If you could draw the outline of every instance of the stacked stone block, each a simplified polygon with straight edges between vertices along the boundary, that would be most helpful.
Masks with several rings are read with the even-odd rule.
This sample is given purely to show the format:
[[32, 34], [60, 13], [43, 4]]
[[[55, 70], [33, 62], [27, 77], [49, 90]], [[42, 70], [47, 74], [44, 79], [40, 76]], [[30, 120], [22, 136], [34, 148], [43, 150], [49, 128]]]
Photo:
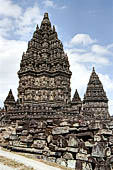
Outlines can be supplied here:
[[55, 120], [51, 119], [47, 119], [43, 120], [26, 122], [22, 121], [17, 123], [14, 127], [0, 128], [0, 144], [8, 147], [13, 150], [24, 152], [28, 152], [31, 153], [36, 154], [37, 158], [40, 158], [48, 161], [55, 162], [61, 165], [79, 170], [112, 170], [113, 162], [113, 124], [113, 120], [85, 120], [75, 119], [71, 117], [69, 118], [62, 118], [62, 120], [58, 118]]

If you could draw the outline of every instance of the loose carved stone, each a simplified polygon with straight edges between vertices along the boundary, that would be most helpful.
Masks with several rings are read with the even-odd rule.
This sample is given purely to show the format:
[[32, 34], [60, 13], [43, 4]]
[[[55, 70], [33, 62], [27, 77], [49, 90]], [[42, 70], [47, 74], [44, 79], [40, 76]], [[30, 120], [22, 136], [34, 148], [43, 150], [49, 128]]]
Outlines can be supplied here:
[[69, 127], [68, 126], [66, 127], [57, 127], [53, 128], [52, 133], [53, 135], [58, 134], [64, 134], [69, 132]]
[[36, 148], [44, 148], [46, 145], [46, 141], [44, 140], [34, 140], [33, 146]]
[[75, 169], [76, 165], [76, 160], [68, 160], [67, 162], [67, 166], [68, 168], [72, 168]]
[[62, 158], [58, 158], [56, 161], [57, 163], [63, 166], [66, 166], [66, 160]]
[[78, 147], [79, 143], [79, 140], [75, 137], [77, 136], [71, 136], [69, 137], [68, 146], [73, 147]]
[[72, 154], [67, 152], [63, 155], [63, 158], [69, 160], [73, 160], [74, 159]]

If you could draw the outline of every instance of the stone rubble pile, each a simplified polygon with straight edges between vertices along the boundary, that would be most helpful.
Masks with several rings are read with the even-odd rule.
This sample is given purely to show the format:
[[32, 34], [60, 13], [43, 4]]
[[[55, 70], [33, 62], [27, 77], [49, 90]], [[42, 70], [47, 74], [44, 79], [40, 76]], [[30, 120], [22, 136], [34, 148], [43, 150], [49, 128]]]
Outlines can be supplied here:
[[29, 122], [20, 121], [16, 126], [2, 127], [0, 129], [0, 142], [1, 146], [6, 146], [13, 150], [24, 152], [28, 152], [37, 155], [37, 158], [43, 159], [49, 161], [58, 163], [58, 164], [78, 170], [112, 170], [113, 166], [113, 130], [112, 132], [113, 126], [113, 120], [79, 120], [72, 118], [65, 118], [63, 119], [54, 119], [40, 120], [37, 122], [32, 120]]

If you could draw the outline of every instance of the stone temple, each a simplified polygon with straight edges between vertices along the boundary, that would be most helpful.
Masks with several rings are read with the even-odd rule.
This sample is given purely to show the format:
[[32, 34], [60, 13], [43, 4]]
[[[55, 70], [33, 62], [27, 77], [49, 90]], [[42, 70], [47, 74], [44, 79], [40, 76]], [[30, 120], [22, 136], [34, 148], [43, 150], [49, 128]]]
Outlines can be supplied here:
[[71, 100], [71, 90], [70, 83], [72, 72], [71, 73], [67, 54], [64, 51], [62, 42], [58, 38], [58, 36], [54, 26], [52, 27], [47, 13], [45, 13], [40, 28], [37, 26], [32, 38], [28, 43], [27, 51], [23, 53], [18, 74], [19, 79], [18, 94], [18, 98], [16, 102], [11, 89], [4, 103], [4, 108], [0, 112], [0, 146], [2, 146], [12, 150], [32, 153], [37, 155], [38, 158], [57, 163], [64, 166], [78, 170], [113, 170], [113, 118], [109, 115], [108, 106], [108, 99], [98, 76], [93, 67], [86, 91], [82, 102], [77, 90]]
[[71, 102], [71, 92], [70, 81], [72, 73], [71, 72], [67, 54], [64, 51], [62, 42], [58, 38], [58, 36], [54, 26], [52, 27], [47, 13], [45, 13], [39, 29], [37, 24], [36, 30], [33, 35], [33, 38], [28, 42], [28, 46], [27, 51], [23, 53], [22, 58], [20, 65], [20, 69], [18, 72], [19, 81], [18, 94], [18, 100], [15, 102], [11, 89], [4, 103], [6, 111], [14, 110], [18, 108], [24, 110], [35, 111], [47, 110], [51, 109], [55, 111], [61, 111], [70, 112], [70, 114], [85, 114], [89, 116], [104, 116], [109, 117], [108, 108], [108, 100], [102, 84], [98, 76], [95, 72], [94, 67], [93, 69], [84, 98], [82, 102], [76, 89], [76, 91]]

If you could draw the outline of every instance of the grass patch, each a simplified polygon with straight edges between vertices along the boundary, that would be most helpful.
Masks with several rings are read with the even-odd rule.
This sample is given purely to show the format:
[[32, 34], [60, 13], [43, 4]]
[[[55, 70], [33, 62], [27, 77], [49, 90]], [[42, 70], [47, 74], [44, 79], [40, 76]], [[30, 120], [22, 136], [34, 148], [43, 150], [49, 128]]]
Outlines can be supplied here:
[[[13, 153], [18, 155], [23, 156], [30, 159], [44, 163], [50, 166], [57, 167], [55, 168], [60, 168], [62, 170], [75, 170], [75, 169], [64, 167], [66, 166], [62, 166], [58, 164], [53, 162], [49, 162], [45, 160], [39, 159], [37, 159], [35, 154], [32, 154], [19, 152], [10, 151]], [[11, 152], [5, 148], [2, 148], [2, 150], [9, 152]], [[20, 169], [23, 170], [28, 170], [26, 169]], [[35, 170], [33, 169], [27, 169], [30, 170]]]
[[21, 163], [15, 161], [11, 159], [5, 158], [7, 157], [0, 156], [0, 162], [3, 164], [13, 168], [19, 168], [21, 170], [34, 170], [34, 168], [30, 168]]
[[[41, 162], [46, 164], [50, 166], [57, 167], [55, 168], [60, 168], [62, 170], [74, 170], [76, 169], [68, 168], [66, 167], [53, 162], [49, 162], [45, 160], [39, 159], [36, 158], [36, 155], [34, 155], [26, 153], [18, 153], [18, 155], [25, 156], [23, 157], [29, 158], [33, 160]], [[17, 153], [16, 152], [16, 154], [17, 154]]]

